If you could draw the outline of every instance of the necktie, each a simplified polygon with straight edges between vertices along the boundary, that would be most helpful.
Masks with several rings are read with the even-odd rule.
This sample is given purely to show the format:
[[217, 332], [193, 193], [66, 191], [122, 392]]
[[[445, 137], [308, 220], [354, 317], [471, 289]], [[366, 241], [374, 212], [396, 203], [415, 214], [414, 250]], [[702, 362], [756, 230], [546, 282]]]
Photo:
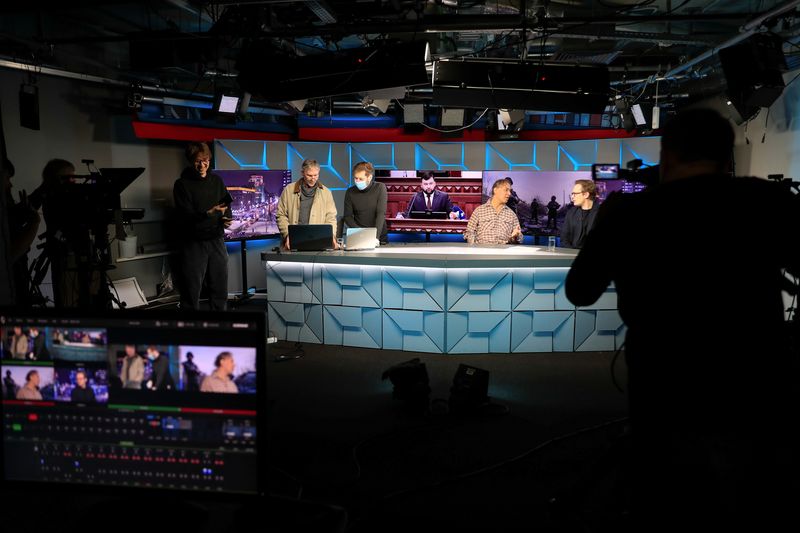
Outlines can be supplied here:
[[431, 195], [426, 194], [426, 196], [427, 210], [431, 210]]

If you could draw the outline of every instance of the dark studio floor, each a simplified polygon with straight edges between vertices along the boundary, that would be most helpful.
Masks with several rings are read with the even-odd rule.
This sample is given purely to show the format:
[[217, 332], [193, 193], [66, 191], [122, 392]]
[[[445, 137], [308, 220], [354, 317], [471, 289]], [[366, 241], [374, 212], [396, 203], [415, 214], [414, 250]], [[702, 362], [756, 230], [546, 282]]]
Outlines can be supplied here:
[[[620, 519], [608, 493], [615, 468], [604, 455], [624, 431], [625, 401], [612, 384], [609, 369], [613, 353], [512, 354], [449, 356], [323, 346], [304, 346], [304, 357], [276, 363], [274, 355], [293, 350], [292, 344], [274, 344], [268, 366], [270, 461], [270, 486], [274, 493], [337, 505], [347, 510], [349, 531], [369, 531], [430, 525], [438, 527], [506, 530], [518, 528], [547, 531], [577, 531], [573, 513], [559, 517], [546, 502], [554, 495], [585, 484], [580, 479], [596, 479], [585, 487], [606, 493], [587, 495], [585, 504], [604, 516], [586, 517], [597, 522]], [[391, 366], [419, 355], [429, 374], [432, 405], [426, 412], [411, 412], [402, 401], [392, 399], [392, 384], [380, 377]], [[446, 413], [450, 388], [460, 362], [489, 371], [490, 405], [455, 413]], [[624, 373], [624, 365], [617, 364], [617, 373]], [[598, 475], [589, 473], [597, 465]]]

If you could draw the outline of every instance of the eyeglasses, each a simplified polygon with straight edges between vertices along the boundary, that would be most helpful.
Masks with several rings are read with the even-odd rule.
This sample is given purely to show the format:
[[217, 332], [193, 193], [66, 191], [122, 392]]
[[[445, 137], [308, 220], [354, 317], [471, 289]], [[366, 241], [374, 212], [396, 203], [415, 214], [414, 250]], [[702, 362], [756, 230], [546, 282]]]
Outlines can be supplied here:
[[195, 164], [210, 164], [210, 159], [197, 159], [193, 162], [195, 162]]
[[571, 197], [577, 195], [586, 193], [586, 191], [581, 191], [579, 192], [571, 192], [570, 195]]

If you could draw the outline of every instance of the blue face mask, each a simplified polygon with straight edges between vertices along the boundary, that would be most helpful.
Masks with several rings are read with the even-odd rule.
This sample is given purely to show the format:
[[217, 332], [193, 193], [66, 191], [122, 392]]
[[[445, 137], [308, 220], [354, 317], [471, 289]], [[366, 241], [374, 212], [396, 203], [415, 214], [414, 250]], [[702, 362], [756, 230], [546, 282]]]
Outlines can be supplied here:
[[356, 181], [355, 184], [359, 191], [360, 190], [365, 190], [368, 185], [369, 184], [365, 181]]

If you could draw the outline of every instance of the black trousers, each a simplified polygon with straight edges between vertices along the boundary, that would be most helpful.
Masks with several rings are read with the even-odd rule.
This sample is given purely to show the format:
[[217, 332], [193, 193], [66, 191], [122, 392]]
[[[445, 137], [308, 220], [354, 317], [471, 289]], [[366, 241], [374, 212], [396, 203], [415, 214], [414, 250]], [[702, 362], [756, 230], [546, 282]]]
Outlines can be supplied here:
[[213, 310], [225, 310], [227, 306], [228, 256], [223, 237], [200, 241], [188, 241], [183, 244], [182, 253], [182, 270], [184, 281], [181, 293], [181, 309], [190, 310], [199, 310], [200, 293], [205, 279], [210, 292], [209, 301], [209, 307]]

